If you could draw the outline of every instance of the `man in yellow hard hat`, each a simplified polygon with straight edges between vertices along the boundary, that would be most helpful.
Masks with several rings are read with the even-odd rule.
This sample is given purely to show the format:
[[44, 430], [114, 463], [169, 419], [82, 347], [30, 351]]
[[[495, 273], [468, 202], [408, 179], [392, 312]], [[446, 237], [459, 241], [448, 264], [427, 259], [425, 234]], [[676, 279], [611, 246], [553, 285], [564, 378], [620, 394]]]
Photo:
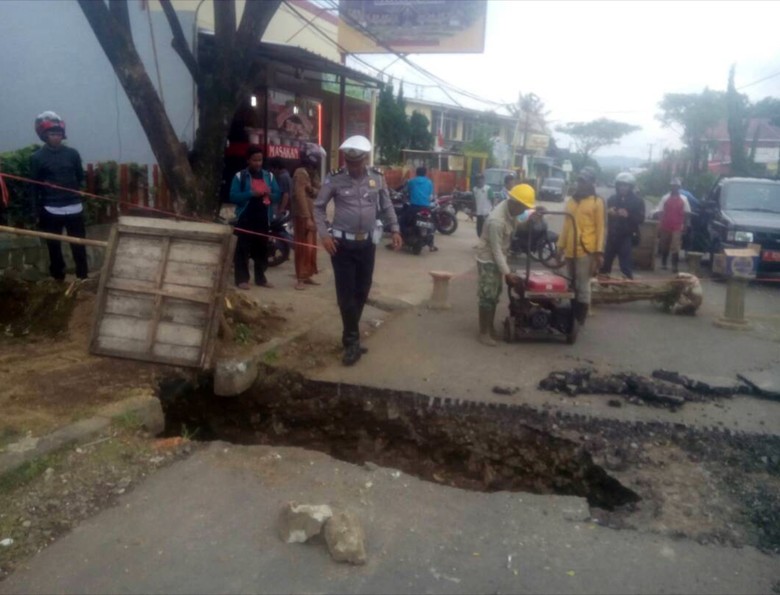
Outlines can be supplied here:
[[496, 309], [502, 289], [502, 279], [511, 285], [517, 284], [521, 279], [509, 269], [507, 255], [518, 217], [528, 209], [533, 209], [535, 205], [535, 191], [529, 184], [520, 184], [514, 186], [508, 193], [508, 198], [495, 207], [485, 222], [477, 252], [478, 277], [479, 319], [480, 328], [479, 341], [486, 345], [495, 346], [494, 333], [494, 319]]

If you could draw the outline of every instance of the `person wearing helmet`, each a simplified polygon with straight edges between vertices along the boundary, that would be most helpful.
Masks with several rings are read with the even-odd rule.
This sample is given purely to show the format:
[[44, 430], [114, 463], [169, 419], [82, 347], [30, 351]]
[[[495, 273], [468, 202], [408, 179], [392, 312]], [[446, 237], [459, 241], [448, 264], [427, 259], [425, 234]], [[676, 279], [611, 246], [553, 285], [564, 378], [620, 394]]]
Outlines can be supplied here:
[[567, 261], [570, 274], [575, 280], [575, 299], [573, 303], [574, 315], [580, 326], [584, 324], [587, 316], [591, 299], [590, 280], [602, 267], [605, 239], [605, 209], [603, 199], [596, 194], [595, 188], [596, 174], [592, 168], [586, 167], [581, 170], [576, 179], [575, 191], [566, 203], [565, 212], [572, 216], [573, 220], [566, 216], [558, 244], [559, 252]]
[[281, 158], [276, 157], [271, 159], [269, 165], [270, 171], [276, 180], [279, 190], [279, 201], [277, 205], [273, 205], [273, 214], [274, 218], [283, 216], [286, 211], [290, 209], [291, 201], [292, 182], [290, 174]]
[[294, 228], [294, 238], [296, 242], [294, 263], [297, 278], [295, 289], [302, 290], [308, 285], [320, 285], [311, 277], [318, 273], [317, 260], [317, 237], [313, 209], [313, 201], [316, 197], [319, 187], [316, 181], [316, 173], [319, 162], [319, 155], [311, 151], [302, 152], [300, 166], [294, 171], [292, 187], [292, 208]]
[[519, 277], [511, 271], [507, 262], [507, 255], [518, 218], [526, 211], [535, 208], [535, 191], [529, 184], [518, 184], [509, 191], [507, 199], [498, 204], [486, 219], [477, 250], [478, 282], [477, 294], [479, 301], [479, 340], [483, 345], [496, 346], [494, 323], [495, 313], [502, 289], [502, 279], [510, 285], [514, 285], [521, 281]]
[[687, 198], [681, 191], [681, 180], [675, 176], [670, 182], [670, 192], [663, 196], [653, 213], [653, 218], [660, 218], [659, 231], [659, 248], [661, 255], [662, 269], [666, 269], [670, 253], [671, 257], [672, 272], [676, 274], [679, 270], [679, 252], [681, 248], [682, 237], [689, 223], [691, 214], [691, 208]]
[[615, 177], [615, 187], [616, 193], [607, 200], [607, 236], [604, 255], [604, 261], [599, 273], [610, 275], [615, 257], [618, 259], [621, 272], [626, 279], [633, 279], [633, 272], [631, 252], [634, 238], [638, 238], [639, 227], [645, 218], [645, 207], [644, 200], [638, 197], [634, 191], [636, 180], [632, 173], [622, 172]]
[[[37, 181], [49, 183], [58, 187], [36, 185], [37, 206], [39, 213], [39, 228], [44, 232], [60, 234], [65, 230], [69, 236], [85, 238], [86, 234], [83, 206], [80, 191], [85, 176], [80, 155], [75, 149], [61, 144], [66, 138], [65, 122], [54, 112], [47, 111], [39, 114], [35, 121], [35, 132], [45, 144], [30, 157], [31, 178]], [[65, 277], [65, 265], [60, 241], [47, 240], [50, 265], [50, 274], [54, 279], [62, 281]], [[88, 269], [86, 247], [71, 243], [71, 250], [75, 264], [76, 275], [80, 280], [88, 277]]]
[[[377, 218], [381, 214], [391, 227], [393, 249], [401, 249], [402, 242], [397, 218], [381, 172], [367, 168], [367, 161], [372, 149], [371, 143], [367, 138], [358, 135], [346, 139], [339, 148], [346, 160], [346, 167], [325, 178], [314, 204], [314, 217], [323, 247], [331, 257], [338, 301], [343, 326], [342, 341], [344, 349], [343, 364], [354, 365], [366, 351], [360, 344], [359, 322], [371, 287], [375, 260], [376, 245], [381, 239], [381, 227]], [[332, 200], [334, 204], [332, 230], [327, 229], [326, 210]]]

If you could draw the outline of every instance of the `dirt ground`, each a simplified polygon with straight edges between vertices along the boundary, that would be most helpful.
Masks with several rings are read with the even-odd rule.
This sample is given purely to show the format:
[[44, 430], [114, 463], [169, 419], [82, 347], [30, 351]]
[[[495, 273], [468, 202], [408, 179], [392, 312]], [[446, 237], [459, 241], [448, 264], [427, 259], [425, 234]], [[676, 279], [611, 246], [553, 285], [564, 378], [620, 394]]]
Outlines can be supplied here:
[[[33, 334], [21, 337], [0, 336], [0, 409], [3, 413], [0, 423], [0, 450], [7, 444], [25, 436], [40, 436], [69, 423], [89, 416], [102, 406], [141, 394], [154, 392], [159, 377], [172, 371], [171, 367], [130, 360], [90, 355], [88, 351], [96, 299], [95, 292], [85, 288], [77, 294], [75, 306], [66, 332], [53, 337]], [[227, 324], [223, 326], [216, 348], [216, 356], [230, 356], [245, 352], [286, 331], [291, 312], [273, 304], [261, 305], [246, 295], [229, 291], [225, 310]]]

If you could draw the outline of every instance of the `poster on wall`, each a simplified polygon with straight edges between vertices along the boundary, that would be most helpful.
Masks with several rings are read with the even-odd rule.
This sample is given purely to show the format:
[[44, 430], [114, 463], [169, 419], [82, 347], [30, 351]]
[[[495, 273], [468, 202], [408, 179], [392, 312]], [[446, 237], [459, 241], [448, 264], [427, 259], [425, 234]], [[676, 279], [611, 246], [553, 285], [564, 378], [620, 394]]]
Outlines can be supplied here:
[[297, 97], [293, 94], [282, 91], [274, 90], [268, 92], [268, 145], [267, 149], [269, 158], [279, 157], [288, 160], [299, 160], [301, 151], [308, 143], [319, 143], [321, 111], [320, 104], [316, 101], [306, 98]]
[[371, 139], [371, 105], [366, 103], [354, 101], [347, 101], [346, 106], [346, 131], [345, 138], [355, 135], [361, 135]]
[[486, 0], [340, 0], [339, 5], [338, 43], [349, 53], [388, 53], [388, 48], [395, 52], [408, 53], [480, 53], [484, 51], [487, 4]]

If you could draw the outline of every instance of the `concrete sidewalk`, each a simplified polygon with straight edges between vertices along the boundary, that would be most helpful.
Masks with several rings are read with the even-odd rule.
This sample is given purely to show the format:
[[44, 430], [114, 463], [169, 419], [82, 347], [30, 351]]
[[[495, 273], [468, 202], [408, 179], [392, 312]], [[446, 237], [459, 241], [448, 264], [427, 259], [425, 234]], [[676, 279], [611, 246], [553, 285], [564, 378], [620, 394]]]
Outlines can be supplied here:
[[[749, 547], [738, 549], [709, 546], [630, 531], [617, 531], [590, 524], [584, 499], [519, 493], [475, 493], [424, 482], [388, 469], [359, 467], [336, 461], [319, 453], [292, 448], [244, 447], [214, 443], [188, 460], [159, 472], [112, 508], [91, 519], [38, 555], [27, 567], [0, 584], [0, 593], [56, 592], [61, 593], [323, 593], [768, 593], [780, 576], [778, 561]], [[362, 567], [341, 566], [330, 559], [325, 544], [283, 544], [274, 530], [279, 510], [290, 500], [306, 503], [327, 503], [335, 508], [353, 510], [362, 521], [367, 537], [368, 564]]]

